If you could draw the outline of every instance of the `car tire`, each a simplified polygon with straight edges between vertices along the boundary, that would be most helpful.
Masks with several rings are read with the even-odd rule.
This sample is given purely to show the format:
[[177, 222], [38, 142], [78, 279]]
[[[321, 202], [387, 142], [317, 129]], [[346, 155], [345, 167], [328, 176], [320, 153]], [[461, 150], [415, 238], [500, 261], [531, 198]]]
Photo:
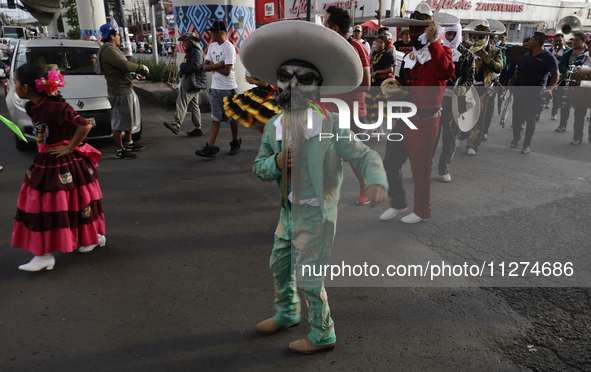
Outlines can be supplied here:
[[31, 149], [32, 149], [33, 146], [29, 143], [22, 140], [15, 134], [14, 136], [15, 138], [15, 142], [17, 150], [22, 151], [27, 151]]
[[143, 126], [143, 122], [141, 122], [140, 125], [140, 131], [134, 134], [132, 134], [132, 138], [134, 142], [136, 141], [140, 141], [142, 136]]

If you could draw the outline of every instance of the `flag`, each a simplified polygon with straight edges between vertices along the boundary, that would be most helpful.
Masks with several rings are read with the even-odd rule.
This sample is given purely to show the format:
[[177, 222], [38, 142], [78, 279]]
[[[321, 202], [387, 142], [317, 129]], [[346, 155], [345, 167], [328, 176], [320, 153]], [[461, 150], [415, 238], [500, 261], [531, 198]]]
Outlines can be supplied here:
[[11, 130], [17, 134], [20, 138], [26, 142], [28, 142], [16, 124], [15, 124], [6, 118], [4, 116], [0, 115], [0, 120], [6, 124]]
[[400, 13], [400, 17], [402, 18], [406, 18], [406, 12], [405, 1], [403, 0], [401, 0]]

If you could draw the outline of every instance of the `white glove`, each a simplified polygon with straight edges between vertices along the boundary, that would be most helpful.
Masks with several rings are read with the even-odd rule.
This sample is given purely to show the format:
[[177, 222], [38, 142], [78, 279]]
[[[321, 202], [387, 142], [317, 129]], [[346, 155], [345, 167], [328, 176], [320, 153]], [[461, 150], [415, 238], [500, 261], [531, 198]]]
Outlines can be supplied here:
[[148, 67], [144, 65], [140, 65], [140, 69], [137, 71], [141, 74], [145, 76], [147, 76], [149, 73], [149, 69]]

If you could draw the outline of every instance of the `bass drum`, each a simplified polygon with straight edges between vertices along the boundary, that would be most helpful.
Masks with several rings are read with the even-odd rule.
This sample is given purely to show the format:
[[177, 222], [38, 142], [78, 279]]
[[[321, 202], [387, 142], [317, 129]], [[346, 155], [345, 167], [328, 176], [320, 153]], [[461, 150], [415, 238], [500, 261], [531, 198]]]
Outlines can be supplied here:
[[572, 71], [568, 79], [568, 102], [573, 107], [591, 107], [591, 100], [588, 98], [591, 93], [591, 66], [581, 65], [583, 66], [571, 66]]

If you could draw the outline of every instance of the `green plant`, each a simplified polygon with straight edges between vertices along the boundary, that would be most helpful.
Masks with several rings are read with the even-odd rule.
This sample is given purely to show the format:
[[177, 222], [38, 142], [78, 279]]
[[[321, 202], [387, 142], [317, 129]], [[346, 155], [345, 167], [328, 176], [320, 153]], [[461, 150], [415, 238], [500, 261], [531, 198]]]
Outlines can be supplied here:
[[167, 80], [169, 74], [172, 70], [177, 68], [175, 64], [170, 64], [160, 59], [157, 64], [151, 59], [136, 58], [132, 57], [128, 59], [133, 62], [145, 65], [149, 68], [150, 72], [146, 78], [148, 80], [154, 82], [162, 82]]
[[57, 20], [57, 26], [58, 32], [63, 33], [64, 33], [63, 16], [60, 14]]
[[67, 10], [63, 13], [63, 17], [66, 19], [66, 23], [72, 28], [68, 31], [67, 35], [69, 39], [81, 39], [81, 35], [78, 16], [78, 12], [76, 4], [76, 0], [62, 0], [62, 9]]

